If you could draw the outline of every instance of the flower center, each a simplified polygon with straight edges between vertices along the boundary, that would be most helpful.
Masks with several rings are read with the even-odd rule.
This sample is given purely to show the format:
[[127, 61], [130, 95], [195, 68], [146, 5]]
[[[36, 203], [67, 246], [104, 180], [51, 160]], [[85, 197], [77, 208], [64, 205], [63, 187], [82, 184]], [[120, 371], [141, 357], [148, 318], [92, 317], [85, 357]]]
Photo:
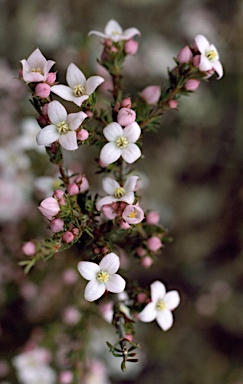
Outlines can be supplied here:
[[120, 35], [120, 32], [115, 30], [113, 31], [112, 32], [112, 36]]
[[42, 72], [40, 68], [39, 67], [37, 68], [33, 68], [32, 67], [31, 72], [38, 73], [42, 74]]
[[134, 209], [128, 216], [130, 218], [136, 218], [137, 217], [137, 213]]
[[208, 52], [207, 50], [206, 57], [209, 58], [207, 59], [211, 61], [217, 59], [217, 55], [218, 56], [216, 52], [213, 50], [209, 50]]
[[79, 84], [75, 86], [74, 86], [73, 90], [74, 96], [79, 97], [83, 95], [85, 90], [84, 86], [80, 84]]
[[57, 125], [57, 129], [60, 134], [64, 134], [67, 133], [68, 129], [69, 131], [69, 127], [68, 124], [64, 121], [60, 122]]
[[166, 304], [164, 300], [160, 299], [159, 299], [156, 304], [156, 309], [157, 311], [161, 311], [165, 309], [166, 308]]
[[109, 277], [109, 274], [105, 271], [101, 271], [97, 273], [97, 275], [96, 279], [101, 283], [106, 283]]
[[121, 149], [126, 148], [127, 144], [128, 144], [128, 140], [123, 136], [120, 137], [119, 136], [116, 140], [116, 144], [118, 148], [119, 147]]
[[114, 193], [115, 198], [120, 198], [125, 195], [125, 191], [126, 192], [124, 188], [120, 187], [116, 188], [116, 189]]

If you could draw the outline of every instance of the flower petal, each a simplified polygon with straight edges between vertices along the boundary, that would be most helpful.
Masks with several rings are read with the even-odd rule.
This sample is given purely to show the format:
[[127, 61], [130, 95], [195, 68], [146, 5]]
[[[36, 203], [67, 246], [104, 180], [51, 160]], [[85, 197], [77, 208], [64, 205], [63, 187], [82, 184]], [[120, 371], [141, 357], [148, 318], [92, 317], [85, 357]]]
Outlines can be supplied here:
[[83, 95], [79, 97], [73, 97], [73, 100], [72, 100], [76, 105], [80, 107], [84, 101], [88, 99], [90, 97], [87, 95]]
[[97, 279], [96, 278], [97, 274], [100, 270], [100, 266], [95, 263], [86, 261], [80, 261], [78, 264], [78, 270], [81, 275], [87, 280]]
[[105, 81], [105, 79], [100, 76], [91, 76], [91, 77], [87, 79], [85, 87], [85, 94], [90, 95], [92, 94], [99, 85]]
[[126, 192], [130, 192], [135, 190], [136, 185], [137, 181], [139, 178], [139, 176], [131, 176], [129, 177], [128, 177], [124, 185], [124, 188]]
[[38, 145], [43, 145], [47, 146], [59, 139], [60, 135], [58, 131], [57, 130], [55, 125], [49, 125], [45, 127], [38, 132], [36, 139]]
[[51, 122], [56, 125], [61, 122], [64, 121], [66, 121], [67, 117], [67, 112], [64, 106], [58, 101], [54, 100], [48, 104], [48, 115]]
[[88, 37], [89, 36], [93, 34], [100, 37], [104, 38], [108, 38], [108, 36], [104, 33], [99, 32], [99, 31], [92, 30], [88, 33]]
[[100, 298], [104, 293], [106, 289], [105, 285], [106, 284], [98, 282], [95, 278], [95, 280], [88, 281], [90, 282], [86, 285], [84, 296], [85, 300], [92, 302]]
[[114, 195], [115, 190], [120, 187], [119, 183], [117, 181], [110, 177], [106, 177], [102, 179], [102, 184], [104, 191], [110, 195]]
[[206, 56], [201, 55], [200, 58], [200, 62], [199, 67], [200, 71], [206, 71], [204, 72], [211, 70], [213, 67], [213, 63], [209, 60], [208, 59]]
[[107, 165], [111, 164], [117, 160], [121, 156], [122, 150], [116, 146], [117, 145], [113, 142], [109, 142], [111, 143], [107, 143], [101, 150], [100, 154], [100, 158], [101, 162]]
[[152, 301], [156, 303], [158, 300], [159, 299], [163, 299], [166, 293], [166, 289], [163, 283], [157, 280], [152, 283], [150, 287], [151, 289], [151, 297]]
[[59, 137], [59, 142], [62, 147], [67, 150], [74, 150], [78, 149], [77, 140], [76, 132], [72, 131], [68, 131], [67, 133], [63, 134]]
[[112, 19], [106, 24], [105, 29], [105, 33], [107, 36], [112, 37], [116, 35], [120, 35], [124, 32], [123, 31], [121, 27], [117, 21], [113, 19]]
[[72, 88], [73, 88], [77, 85], [80, 85], [85, 86], [86, 82], [86, 79], [83, 73], [75, 64], [71, 63], [68, 67], [67, 69], [67, 73], [66, 78], [68, 85]]
[[126, 285], [126, 281], [119, 275], [118, 274], [114, 274], [110, 276], [106, 284], [106, 286], [107, 290], [113, 293], [120, 293], [124, 291]]
[[135, 122], [133, 122], [126, 126], [124, 129], [123, 135], [127, 138], [128, 142], [133, 143], [137, 141], [140, 136], [141, 132], [141, 129], [139, 125]]
[[202, 35], [197, 35], [194, 39], [194, 40], [196, 43], [197, 47], [199, 51], [199, 52], [204, 54], [208, 48], [209, 46], [209, 41]]
[[104, 128], [103, 133], [105, 137], [108, 141], [116, 141], [117, 138], [120, 137], [124, 135], [123, 130], [123, 128], [118, 123], [114, 122], [112, 123], [111, 123]]
[[121, 154], [123, 158], [126, 162], [130, 164], [136, 161], [141, 155], [141, 151], [139, 147], [136, 144], [130, 143], [125, 147], [127, 148], [122, 149], [122, 154]]
[[82, 112], [72, 113], [67, 116], [67, 122], [71, 130], [76, 130], [81, 125], [84, 120], [84, 119], [88, 117], [87, 114], [81, 111]]
[[173, 324], [173, 316], [170, 310], [168, 309], [163, 309], [162, 311], [157, 313], [157, 315], [156, 320], [160, 327], [165, 331], [167, 331]]
[[100, 269], [109, 273], [109, 274], [113, 274], [116, 273], [119, 268], [120, 264], [120, 260], [118, 256], [114, 253], [112, 252], [103, 257], [103, 258], [99, 264]]
[[36, 48], [28, 58], [27, 61], [29, 65], [33, 68], [38, 68], [43, 69], [45, 64], [47, 60], [46, 59], [39, 49], [40, 48]]
[[105, 197], [104, 197], [97, 201], [96, 206], [96, 208], [99, 212], [100, 210], [101, 209], [103, 205], [108, 205], [116, 201], [117, 201], [117, 199], [111, 196], [107, 196]]
[[223, 74], [223, 69], [222, 65], [219, 61], [215, 61], [214, 63], [213, 61], [213, 67], [215, 71], [216, 71], [218, 75], [217, 79], [218, 79], [222, 78]]
[[52, 92], [59, 96], [65, 100], [72, 101], [75, 99], [72, 88], [69, 87], [65, 85], [55, 85], [51, 87], [51, 92]]
[[155, 304], [152, 302], [148, 304], [147, 304], [143, 310], [139, 313], [138, 318], [140, 321], [145, 322], [151, 322], [156, 319], [157, 313], [157, 312], [155, 308]]
[[133, 27], [131, 28], [126, 29], [123, 33], [124, 39], [127, 40], [131, 39], [132, 37], [136, 35], [140, 35], [140, 31], [136, 28]]
[[119, 199], [117, 199], [117, 201], [121, 201], [125, 202], [130, 205], [131, 204], [133, 204], [134, 200], [134, 194], [133, 192], [129, 192], [124, 195], [124, 196]]
[[166, 302], [167, 307], [169, 310], [173, 310], [178, 306], [180, 302], [180, 298], [179, 293], [175, 290], [171, 291], [167, 292], [164, 297], [165, 304]]

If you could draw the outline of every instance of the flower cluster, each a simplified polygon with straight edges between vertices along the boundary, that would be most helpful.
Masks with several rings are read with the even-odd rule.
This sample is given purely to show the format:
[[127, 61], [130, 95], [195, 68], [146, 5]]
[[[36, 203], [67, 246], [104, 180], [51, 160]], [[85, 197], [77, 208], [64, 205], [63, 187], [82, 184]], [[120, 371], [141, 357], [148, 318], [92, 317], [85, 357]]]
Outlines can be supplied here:
[[[57, 83], [57, 72], [49, 72], [56, 62], [46, 59], [37, 48], [26, 60], [22, 60], [22, 69], [19, 76], [28, 86], [32, 94], [34, 106], [37, 112], [40, 129], [36, 138], [38, 145], [44, 146], [51, 162], [58, 167], [61, 182], [60, 188], [55, 190], [51, 197], [47, 197], [39, 204], [39, 211], [48, 220], [52, 235], [42, 242], [28, 241], [23, 246], [23, 251], [28, 258], [20, 263], [29, 271], [38, 260], [47, 260], [52, 256], [78, 243], [78, 257], [77, 270], [88, 282], [84, 290], [84, 299], [89, 302], [100, 301], [109, 297], [109, 316], [119, 335], [119, 341], [113, 346], [108, 343], [111, 352], [122, 357], [122, 370], [125, 370], [126, 361], [135, 361], [133, 350], [139, 347], [133, 340], [135, 335], [134, 324], [138, 320], [146, 323], [155, 320], [164, 332], [171, 328], [173, 321], [172, 311], [180, 304], [180, 294], [175, 290], [166, 293], [165, 285], [157, 280], [151, 284], [151, 294], [146, 287], [139, 287], [127, 282], [127, 266], [129, 257], [134, 257], [135, 261], [146, 269], [156, 262], [169, 238], [167, 232], [160, 223], [160, 218], [156, 211], [143, 211], [141, 200], [140, 178], [132, 166], [142, 155], [142, 139], [145, 132], [158, 128], [161, 116], [169, 109], [177, 109], [180, 96], [194, 92], [198, 87], [201, 81], [210, 78], [216, 72], [220, 79], [223, 75], [223, 69], [216, 48], [202, 35], [195, 36], [193, 45], [182, 48], [175, 59], [176, 65], [169, 73], [169, 85], [164, 91], [160, 85], [148, 86], [138, 93], [134, 100], [124, 92], [122, 69], [127, 55], [135, 54], [138, 48], [138, 42], [133, 38], [141, 33], [135, 28], [129, 28], [123, 31], [120, 25], [114, 20], [110, 20], [106, 26], [104, 33], [91, 30], [90, 35], [96, 35], [102, 38], [103, 50], [99, 63], [111, 74], [113, 100], [109, 108], [97, 99], [96, 90], [105, 80], [100, 76], [92, 76], [87, 79], [79, 67], [73, 63], [68, 66], [66, 77], [67, 85]], [[62, 150], [75, 151], [84, 144], [93, 145], [98, 151], [98, 173], [103, 174], [102, 183], [104, 194], [89, 192], [89, 182], [83, 174], [71, 173], [65, 169]], [[71, 103], [79, 111], [69, 113], [60, 101], [54, 99], [55, 95]], [[80, 313], [73, 311], [75, 319], [80, 319]], [[121, 294], [126, 296], [121, 300]]]

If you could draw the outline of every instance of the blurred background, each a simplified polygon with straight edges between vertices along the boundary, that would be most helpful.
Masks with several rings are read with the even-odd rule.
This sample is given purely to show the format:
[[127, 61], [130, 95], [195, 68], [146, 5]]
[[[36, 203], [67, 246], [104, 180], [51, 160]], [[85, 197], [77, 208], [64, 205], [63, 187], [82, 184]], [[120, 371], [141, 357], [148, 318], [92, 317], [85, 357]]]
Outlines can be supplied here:
[[[41, 263], [26, 277], [16, 263], [23, 258], [21, 244], [32, 237], [41, 239], [49, 232], [37, 209], [40, 200], [51, 194], [56, 169], [49, 166], [45, 152], [35, 146], [35, 138], [38, 127], [35, 113], [28, 100], [27, 88], [17, 78], [21, 60], [28, 57], [38, 46], [45, 57], [56, 61], [59, 81], [65, 81], [65, 71], [71, 61], [80, 66], [86, 75], [103, 74], [95, 61], [102, 49], [97, 37], [86, 37], [90, 30], [103, 31], [108, 19], [115, 18], [124, 29], [133, 26], [140, 30], [139, 49], [136, 55], [127, 59], [124, 70], [127, 93], [133, 96], [147, 85], [166, 85], [167, 67], [173, 68], [173, 58], [184, 45], [191, 44], [198, 33], [204, 34], [217, 48], [226, 74], [220, 81], [210, 78], [210, 84], [202, 83], [194, 95], [179, 100], [179, 111], [169, 111], [163, 118], [159, 132], [145, 135], [143, 148], [144, 158], [137, 164], [144, 181], [142, 207], [158, 210], [163, 225], [174, 239], [164, 250], [158, 263], [148, 269], [135, 268], [133, 277], [145, 286], [158, 279], [164, 282], [169, 290], [179, 289], [182, 301], [175, 313], [175, 323], [172, 329], [165, 333], [154, 323], [137, 325], [139, 343], [143, 346], [140, 352], [140, 363], [129, 368], [126, 374], [121, 373], [116, 359], [110, 356], [105, 344], [115, 330], [101, 319], [89, 322], [93, 342], [82, 341], [83, 349], [88, 348], [91, 356], [102, 363], [98, 378], [94, 375], [86, 379], [88, 384], [149, 384], [243, 384], [243, 294], [242, 211], [243, 189], [242, 176], [243, 76], [242, 72], [243, 54], [243, 3], [239, 0], [223, 0], [219, 3], [211, 0], [82, 0], [0, 0], [0, 287], [0, 382], [18, 384], [12, 362], [29, 340], [46, 346], [53, 354], [52, 366], [65, 366], [64, 357], [68, 343], [81, 342], [74, 338], [83, 336], [77, 325], [81, 315], [77, 309], [83, 290], [76, 284], [75, 259], [71, 252], [63, 254], [45, 264]], [[91, 184], [95, 182], [93, 154], [88, 148], [75, 156], [75, 166], [85, 173]]]

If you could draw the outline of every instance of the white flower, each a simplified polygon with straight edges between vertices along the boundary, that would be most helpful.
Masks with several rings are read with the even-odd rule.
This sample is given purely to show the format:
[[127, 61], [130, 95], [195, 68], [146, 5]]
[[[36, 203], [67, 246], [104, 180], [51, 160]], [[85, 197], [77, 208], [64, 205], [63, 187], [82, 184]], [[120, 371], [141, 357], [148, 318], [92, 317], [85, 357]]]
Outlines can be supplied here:
[[100, 155], [100, 159], [102, 163], [108, 165], [118, 160], [120, 156], [128, 163], [130, 164], [134, 162], [141, 156], [141, 152], [139, 147], [135, 143], [140, 136], [141, 132], [139, 125], [135, 122], [128, 125], [123, 129], [118, 123], [114, 122], [108, 125], [104, 128], [103, 133], [106, 138], [109, 142], [102, 149]]
[[216, 71], [218, 75], [218, 79], [220, 79], [223, 75], [223, 69], [222, 65], [219, 60], [219, 57], [218, 52], [216, 48], [213, 44], [210, 44], [208, 40], [202, 35], [197, 35], [194, 40], [195, 40], [198, 49], [201, 54], [200, 59], [199, 67], [200, 71], [206, 72], [212, 70], [212, 69]]
[[97, 202], [96, 206], [97, 210], [101, 209], [103, 205], [111, 204], [111, 203], [119, 201], [123, 201], [127, 203], [128, 204], [132, 204], [134, 201], [134, 192], [133, 192], [136, 186], [136, 183], [138, 179], [138, 176], [132, 176], [128, 177], [123, 187], [115, 180], [110, 177], [105, 177], [102, 181], [103, 188], [106, 193], [109, 195], [102, 198]]
[[52, 124], [47, 126], [40, 130], [38, 134], [36, 139], [38, 144], [48, 146], [57, 140], [59, 140], [60, 145], [67, 150], [74, 150], [78, 148], [77, 142], [77, 138], [75, 130], [79, 128], [83, 121], [87, 116], [84, 112], [82, 112], [67, 114], [67, 112], [63, 105], [58, 101], [54, 100], [48, 104], [48, 114], [50, 121]]
[[27, 82], [37, 82], [46, 81], [47, 77], [48, 74], [51, 68], [55, 63], [54, 61], [50, 60], [47, 61], [39, 49], [37, 48], [29, 57], [27, 60], [21, 60], [21, 61], [23, 68], [23, 75], [22, 73], [23, 79]]
[[171, 311], [175, 309], [179, 305], [180, 301], [180, 297], [177, 291], [174, 290], [167, 293], [165, 287], [163, 283], [159, 281], [156, 281], [151, 284], [151, 301], [141, 312], [138, 316], [139, 320], [146, 322], [150, 322], [156, 319], [156, 320], [159, 325], [164, 331], [168, 330], [172, 326], [173, 322], [173, 317]]
[[93, 30], [89, 32], [89, 35], [94, 34], [98, 36], [102, 37], [106, 39], [110, 39], [115, 42], [117, 42], [123, 40], [128, 40], [132, 38], [132, 37], [136, 35], [140, 35], [140, 31], [136, 28], [129, 28], [123, 31], [121, 27], [118, 22], [112, 19], [106, 24], [104, 33], [99, 32], [97, 31], [93, 31]]
[[104, 78], [100, 76], [92, 76], [86, 80], [86, 79], [83, 73], [75, 64], [71, 63], [67, 69], [67, 73], [66, 78], [68, 86], [64, 85], [55, 85], [51, 87], [51, 91], [66, 100], [73, 102], [80, 107], [83, 102], [89, 98], [89, 97], [95, 90], [100, 84], [104, 82]]
[[81, 275], [90, 282], [86, 285], [84, 296], [86, 300], [91, 302], [96, 300], [104, 294], [105, 290], [109, 291], [113, 293], [120, 293], [124, 291], [125, 286], [126, 282], [120, 275], [116, 274], [117, 270], [119, 269], [120, 263], [119, 257], [115, 253], [111, 252], [104, 257], [98, 265], [95, 263], [86, 261], [82, 261], [78, 263], [78, 269]]

